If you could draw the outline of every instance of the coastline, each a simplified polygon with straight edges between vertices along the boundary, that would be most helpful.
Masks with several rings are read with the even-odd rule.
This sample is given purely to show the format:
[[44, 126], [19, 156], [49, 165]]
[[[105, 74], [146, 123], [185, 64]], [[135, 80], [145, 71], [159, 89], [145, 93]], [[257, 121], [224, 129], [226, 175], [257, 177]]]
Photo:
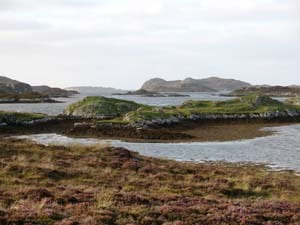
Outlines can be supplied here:
[[41, 119], [36, 122], [29, 121], [22, 123], [0, 127], [0, 136], [10, 136], [22, 134], [57, 133], [71, 137], [94, 138], [100, 138], [104, 140], [119, 140], [127, 142], [139, 142], [162, 143], [171, 143], [206, 142], [214, 142], [235, 141], [269, 136], [274, 134], [274, 132], [269, 130], [264, 130], [264, 128], [291, 125], [300, 123], [297, 121], [284, 121], [276, 120], [272, 121], [258, 120], [250, 120], [246, 121], [242, 120], [220, 121], [186, 121], [179, 124], [174, 124], [167, 126], [157, 126], [140, 129], [128, 125], [120, 124], [102, 124], [95, 126], [95, 120], [68, 118], [61, 117], [63, 118], [45, 118]]

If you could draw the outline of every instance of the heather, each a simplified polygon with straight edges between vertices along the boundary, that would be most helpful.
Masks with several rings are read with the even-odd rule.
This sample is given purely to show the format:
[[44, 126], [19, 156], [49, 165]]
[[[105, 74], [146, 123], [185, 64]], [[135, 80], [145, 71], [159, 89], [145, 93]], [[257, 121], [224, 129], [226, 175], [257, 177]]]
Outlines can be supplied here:
[[144, 225], [153, 224], [175, 225], [192, 224], [228, 224], [232, 225], [245, 224], [263, 224], [267, 225], [292, 224], [300, 224], [300, 178], [291, 171], [273, 172], [262, 166], [246, 164], [210, 163], [195, 164], [191, 163], [182, 163], [160, 159], [147, 158], [122, 148], [115, 148], [108, 146], [96, 146], [90, 147], [74, 146], [66, 147], [37, 145], [33, 143], [17, 140], [1, 139], [0, 146], [0, 224], [128, 224]]

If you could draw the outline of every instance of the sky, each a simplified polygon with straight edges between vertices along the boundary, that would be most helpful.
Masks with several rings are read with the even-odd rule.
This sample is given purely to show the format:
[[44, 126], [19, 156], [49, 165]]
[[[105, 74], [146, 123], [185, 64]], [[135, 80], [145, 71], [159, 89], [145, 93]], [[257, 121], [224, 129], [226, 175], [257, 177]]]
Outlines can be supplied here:
[[129, 89], [139, 88], [145, 80], [155, 77], [159, 77], [169, 80], [182, 79], [186, 77], [201, 78], [212, 76], [240, 79], [255, 84], [278, 84], [283, 85], [300, 84], [300, 0], [152, 0], [6, 0], [0, 0], [0, 75], [9, 77], [36, 85], [45, 84], [61, 87], [78, 86], [102, 86]]

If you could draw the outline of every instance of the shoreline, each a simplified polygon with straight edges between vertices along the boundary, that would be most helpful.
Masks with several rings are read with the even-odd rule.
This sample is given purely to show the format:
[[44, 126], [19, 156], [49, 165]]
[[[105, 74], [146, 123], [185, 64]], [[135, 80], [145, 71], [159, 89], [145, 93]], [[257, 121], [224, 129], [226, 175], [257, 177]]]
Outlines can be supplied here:
[[249, 122], [241, 121], [233, 121], [229, 123], [222, 121], [209, 121], [205, 123], [191, 121], [187, 121], [184, 123], [167, 126], [158, 126], [151, 128], [141, 129], [136, 132], [136, 129], [128, 128], [121, 125], [102, 125], [96, 128], [82, 127], [72, 129], [69, 133], [63, 133], [67, 136], [81, 138], [100, 138], [106, 140], [120, 140], [125, 142], [146, 143], [182, 143], [205, 142], [218, 142], [237, 141], [248, 140], [257, 138], [271, 136], [277, 132], [269, 130], [264, 130], [264, 128], [268, 128], [291, 125], [300, 124], [299, 122], [282, 122], [278, 121], [274, 122], [256, 121]]
[[[239, 161], [229, 161], [224, 159], [216, 160], [212, 160], [205, 159], [199, 160], [191, 159], [189, 160], [175, 159], [165, 156], [164, 157], [158, 156], [153, 156], [155, 155], [150, 156], [142, 153], [140, 153], [136, 150], [128, 150], [134, 153], [141, 155], [143, 157], [150, 158], [158, 160], [163, 160], [195, 165], [199, 164], [210, 165], [232, 165], [236, 167], [240, 166], [242, 167], [246, 166], [263, 167], [266, 171], [273, 172], [294, 172], [298, 176], [300, 176], [300, 169], [292, 168], [285, 166], [281, 166], [274, 163], [270, 163], [253, 161], [247, 161], [243, 160]], [[117, 140], [108, 140], [108, 141], [101, 139], [105, 142], [97, 142], [85, 144], [77, 141], [75, 137], [74, 140], [76, 143], [69, 141], [71, 142], [65, 143], [58, 142], [56, 143], [52, 142], [46, 143], [45, 141], [41, 141], [31, 137], [31, 135], [26, 136], [16, 136], [6, 137], [2, 140], [18, 140], [21, 142], [26, 142], [46, 147], [62, 147], [71, 148], [77, 146], [89, 148], [101, 145], [108, 146], [114, 148], [125, 148], [130, 149], [130, 147], [116, 146], [112, 143]], [[175, 143], [161, 143], [164, 144], [177, 144]], [[141, 143], [142, 144], [150, 144], [149, 142]], [[135, 144], [140, 142], [129, 142]], [[183, 142], [178, 144], [188, 144]], [[66, 136], [60, 135], [64, 138]], [[70, 136], [65, 138], [71, 138]], [[82, 138], [84, 139], [90, 139], [88, 138]], [[81, 138], [77, 138], [77, 139], [81, 139]], [[53, 134], [48, 134], [51, 135]], [[1, 141], [1, 136], [0, 139]]]
[[0, 137], [23, 134], [21, 135], [45, 133], [56, 133], [70, 137], [85, 138], [100, 138], [104, 140], [120, 140], [125, 142], [150, 143], [172, 143], [207, 142], [216, 142], [237, 141], [246, 140], [269, 136], [273, 135], [276, 132], [269, 130], [263, 130], [266, 128], [299, 124], [299, 122], [273, 121], [208, 121], [204, 122], [200, 121], [187, 121], [183, 123], [166, 126], [157, 126], [152, 128], [140, 129], [125, 125], [117, 124], [102, 124], [96, 127], [92, 127], [93, 121], [89, 120], [63, 119], [59, 120], [54, 120], [46, 121], [42, 123], [21, 125], [9, 125], [5, 127], [0, 127]]

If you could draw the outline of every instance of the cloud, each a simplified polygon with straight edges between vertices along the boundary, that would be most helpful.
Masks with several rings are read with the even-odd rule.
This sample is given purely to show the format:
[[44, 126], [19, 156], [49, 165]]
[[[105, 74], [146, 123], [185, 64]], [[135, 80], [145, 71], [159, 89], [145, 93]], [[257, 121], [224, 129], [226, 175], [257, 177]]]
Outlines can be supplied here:
[[[293, 76], [298, 69], [295, 63], [299, 59], [300, 45], [300, 4], [298, 0], [229, 0], [225, 1], [215, 0], [153, 0], [149, 1], [137, 0], [25, 0], [0, 0], [0, 60], [4, 63], [0, 69], [0, 73], [33, 74], [57, 74], [57, 79], [73, 73], [79, 75], [78, 82], [86, 71], [94, 79], [109, 82], [107, 76], [97, 74], [110, 74], [112, 85], [121, 73], [127, 74], [137, 78], [128, 85], [125, 78], [123, 84], [133, 87], [145, 79], [153, 75], [165, 74], [166, 78], [181, 78], [186, 72], [190, 75], [224, 73], [233, 74], [239, 74], [242, 78], [271, 80], [266, 76], [260, 74], [280, 74], [285, 71], [290, 75], [291, 82], [295, 82]], [[33, 75], [25, 75], [34, 81]], [[17, 62], [20, 66], [15, 68]]]
[[33, 30], [37, 30], [46, 29], [52, 27], [48, 24], [43, 24], [33, 20], [33, 21], [26, 20], [28, 21], [26, 21], [14, 19], [5, 19], [0, 17], [0, 32], [9, 31], [21, 31], [28, 30], [32, 31]]
[[43, 7], [47, 7], [51, 6], [56, 7], [64, 6], [71, 7], [78, 7], [95, 6], [97, 2], [101, 2], [101, 0], [100, 1], [92, 0], [83, 0], [85, 1], [79, 0], [29, 0], [25, 0], [27, 1], [21, 0], [1, 0], [0, 3], [0, 10], [19, 9], [31, 9]]

